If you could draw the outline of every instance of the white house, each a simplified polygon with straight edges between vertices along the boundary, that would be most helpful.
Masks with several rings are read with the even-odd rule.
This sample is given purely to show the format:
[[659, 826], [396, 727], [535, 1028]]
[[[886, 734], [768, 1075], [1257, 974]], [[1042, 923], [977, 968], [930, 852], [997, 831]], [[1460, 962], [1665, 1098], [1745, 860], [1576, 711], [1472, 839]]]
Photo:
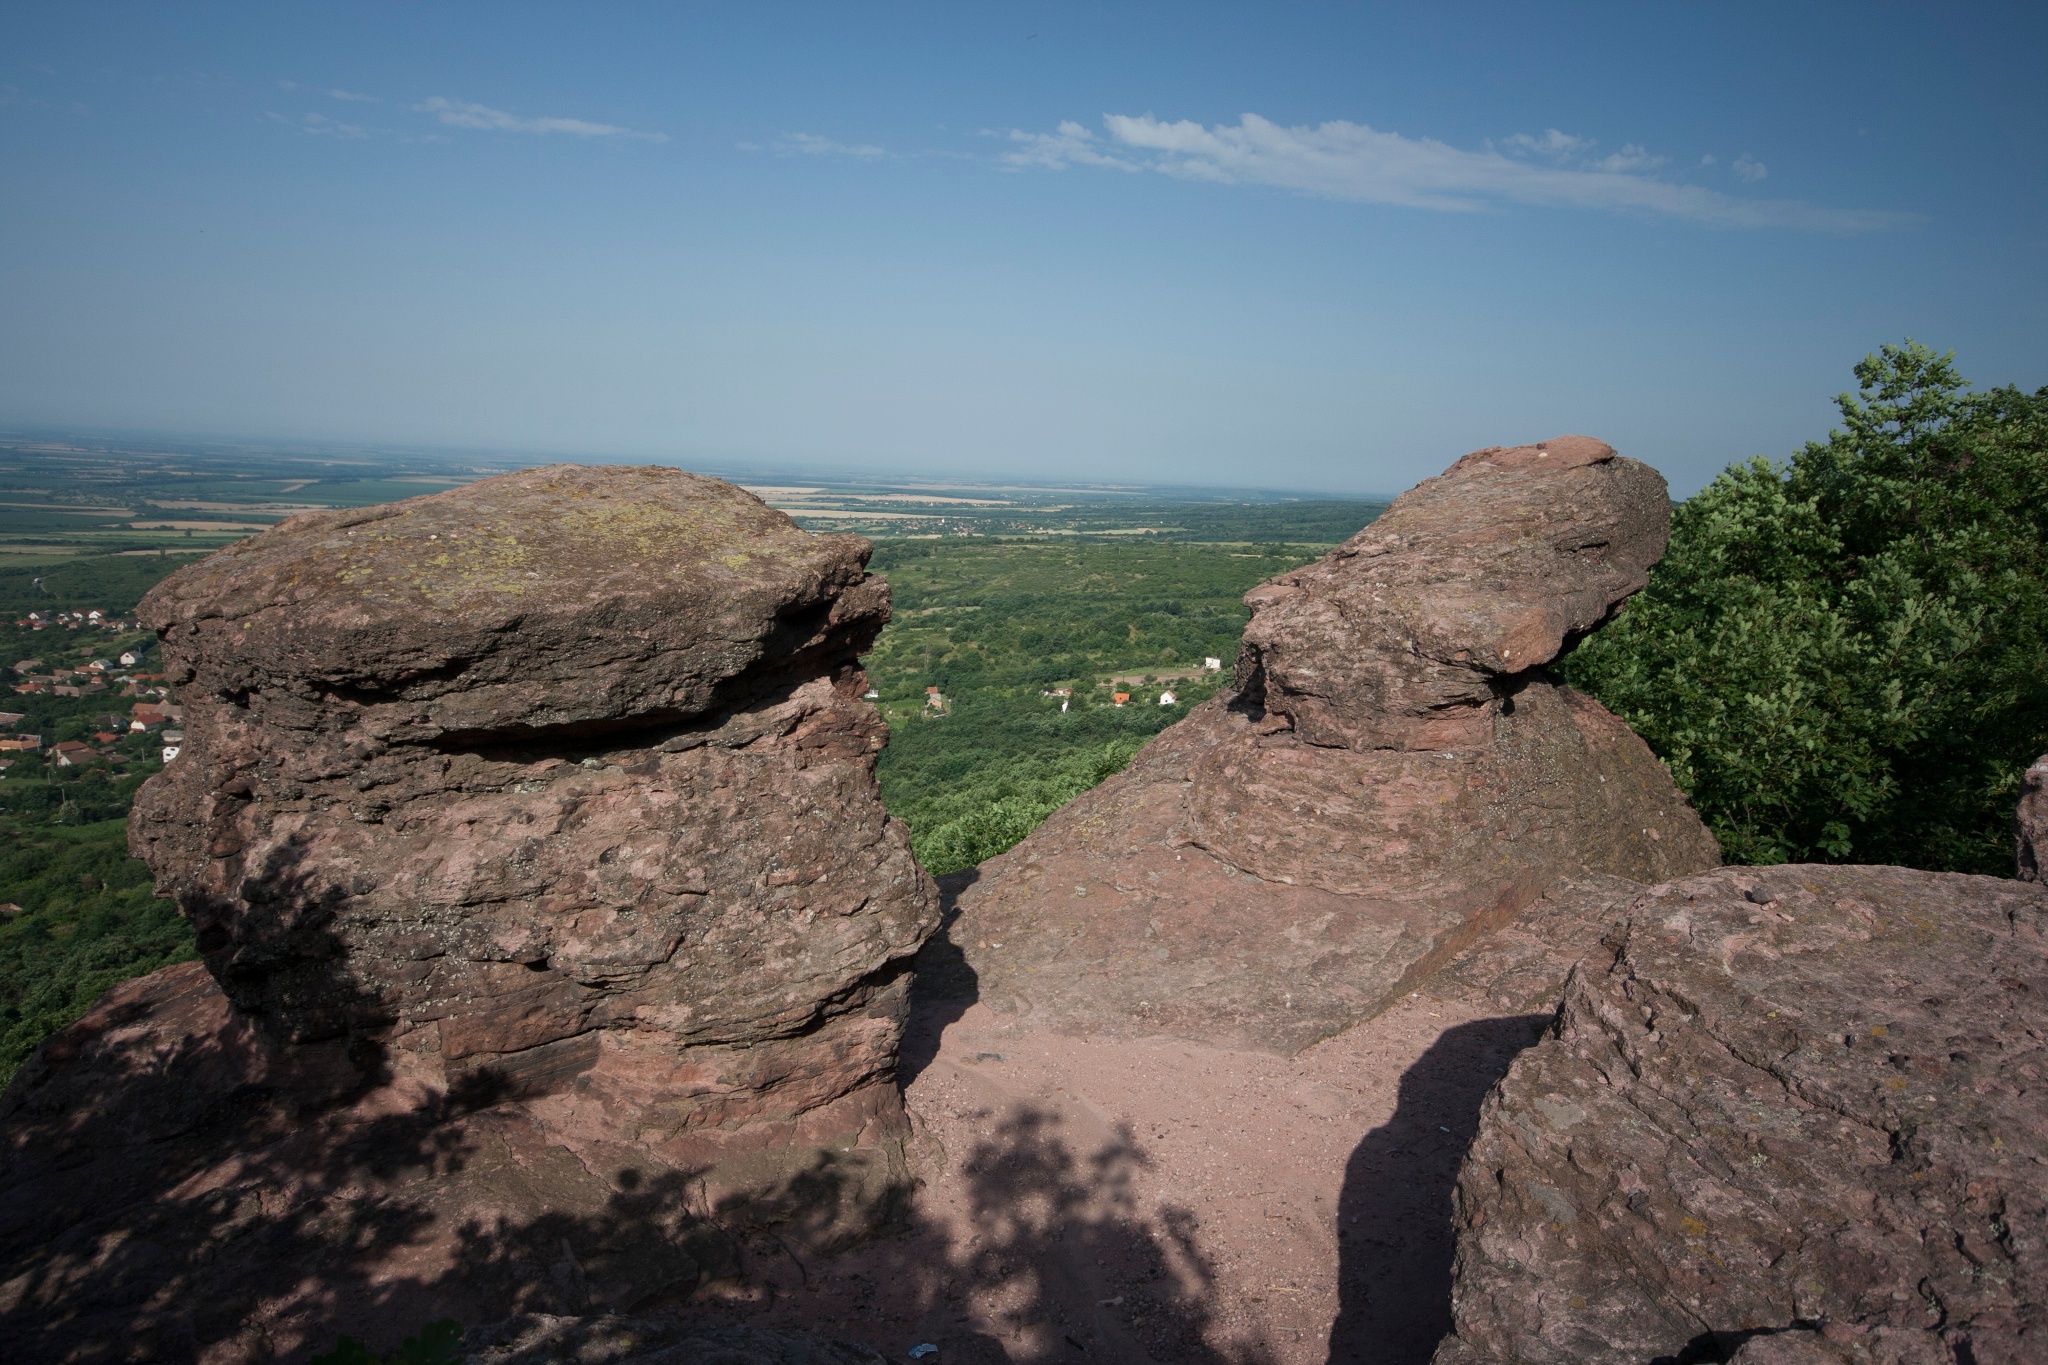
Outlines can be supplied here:
[[1177, 697], [1172, 691], [1166, 690], [1161, 693], [1159, 697], [1159, 705], [1163, 707], [1169, 707], [1177, 704]]
[[1206, 671], [1221, 671], [1222, 666], [1222, 662], [1220, 658], [1212, 656], [1204, 657], [1203, 666]]
[[181, 746], [177, 745], [166, 745], [161, 748], [161, 762], [167, 764], [177, 757], [180, 752]]

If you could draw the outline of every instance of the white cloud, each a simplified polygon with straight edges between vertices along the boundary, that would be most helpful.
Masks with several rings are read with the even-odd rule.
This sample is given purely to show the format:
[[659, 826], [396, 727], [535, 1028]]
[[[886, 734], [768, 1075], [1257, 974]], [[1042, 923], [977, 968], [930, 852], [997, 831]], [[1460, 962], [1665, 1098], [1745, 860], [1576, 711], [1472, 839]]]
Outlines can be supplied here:
[[[849, 145], [808, 133], [795, 133], [778, 140], [773, 148], [778, 154], [835, 155], [853, 157], [859, 159], [877, 159], [887, 155], [885, 148], [870, 144]], [[743, 144], [744, 149], [753, 150], [752, 146]]]
[[1665, 164], [1669, 158], [1651, 153], [1638, 144], [1625, 144], [1619, 151], [1596, 158], [1597, 140], [1569, 134], [1553, 128], [1538, 136], [1522, 133], [1485, 143], [1488, 150], [1522, 158], [1541, 157], [1561, 166], [1621, 173], [1649, 170]]
[[370, 136], [370, 130], [360, 125], [335, 120], [316, 112], [308, 112], [298, 121], [273, 112], [265, 115], [270, 121], [297, 128], [310, 135], [349, 138], [363, 138]]
[[1768, 168], [1745, 153], [1737, 158], [1732, 164], [1732, 168], [1736, 175], [1745, 181], [1753, 183], [1768, 178]]
[[483, 105], [434, 96], [413, 107], [416, 111], [433, 114], [444, 125], [468, 129], [525, 132], [541, 134], [561, 133], [579, 137], [619, 137], [666, 141], [667, 134], [638, 131], [618, 126], [567, 118], [544, 117], [532, 118], [519, 116]]
[[1002, 155], [1003, 162], [1014, 167], [1035, 167], [1058, 170], [1072, 164], [1090, 165], [1132, 171], [1145, 169], [1141, 164], [1105, 153], [1097, 136], [1078, 122], [1061, 121], [1055, 134], [1035, 134], [1013, 129], [1006, 135], [1018, 148]]
[[1495, 147], [1512, 155], [1541, 155], [1561, 162], [1576, 158], [1591, 151], [1597, 144], [1594, 140], [1566, 134], [1552, 127], [1540, 137], [1524, 134], [1515, 134], [1496, 143], [1489, 141], [1488, 146]]
[[1700, 168], [1710, 167], [1718, 163], [1718, 158], [1712, 154], [1705, 154], [1701, 158], [1698, 164]]
[[1629, 173], [1652, 170], [1665, 164], [1670, 158], [1650, 153], [1638, 144], [1625, 144], [1620, 150], [1590, 163], [1593, 168], [1612, 173]]
[[1207, 127], [1188, 120], [1168, 122], [1149, 116], [1105, 115], [1106, 141], [1071, 120], [1050, 135], [1013, 130], [1008, 135], [1017, 148], [1001, 158], [1008, 166], [1059, 169], [1075, 164], [1144, 171], [1219, 184], [1272, 186], [1332, 199], [1467, 213], [1506, 204], [1638, 213], [1728, 228], [1783, 228], [1834, 233], [1869, 232], [1907, 225], [1914, 216], [1875, 210], [1836, 209], [1788, 200], [1751, 200], [1641, 173], [1663, 162], [1632, 143], [1609, 157], [1576, 165], [1540, 165], [1497, 149], [1509, 145], [1553, 158], [1583, 158], [1592, 143], [1552, 130], [1539, 139], [1522, 135], [1482, 151], [1463, 150], [1433, 139], [1411, 138], [1339, 119], [1313, 127], [1286, 127], [1249, 113], [1236, 124]]
[[377, 97], [365, 94], [356, 93], [341, 89], [331, 89], [327, 93], [332, 99], [348, 102], [356, 102], [377, 103], [381, 102]]

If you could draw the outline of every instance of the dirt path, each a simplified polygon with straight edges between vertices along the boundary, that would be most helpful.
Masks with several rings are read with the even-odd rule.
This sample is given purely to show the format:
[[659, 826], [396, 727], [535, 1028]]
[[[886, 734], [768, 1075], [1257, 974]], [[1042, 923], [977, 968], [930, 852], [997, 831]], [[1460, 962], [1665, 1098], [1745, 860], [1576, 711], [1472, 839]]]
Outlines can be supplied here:
[[735, 1314], [745, 1320], [805, 1323], [866, 1342], [899, 1361], [915, 1343], [937, 1344], [937, 1362], [1272, 1362], [1276, 1365], [1425, 1362], [1449, 1323], [1450, 1191], [1485, 1091], [1542, 1021], [1490, 1011], [1469, 1001], [1426, 994], [1291, 1059], [1170, 1040], [1092, 1041], [1020, 1027], [965, 1001], [920, 999], [904, 1055], [920, 1177], [907, 1234], [822, 1262], [754, 1255]]

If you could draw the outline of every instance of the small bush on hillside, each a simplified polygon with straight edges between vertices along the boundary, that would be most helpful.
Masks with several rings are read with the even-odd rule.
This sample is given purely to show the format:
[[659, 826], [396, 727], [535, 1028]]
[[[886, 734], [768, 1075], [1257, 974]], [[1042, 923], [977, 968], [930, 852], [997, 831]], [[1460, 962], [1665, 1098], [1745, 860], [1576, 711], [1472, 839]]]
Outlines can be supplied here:
[[1854, 367], [1861, 394], [1837, 399], [1844, 425], [1779, 466], [1760, 458], [1733, 466], [1675, 512], [1670, 550], [1621, 617], [1565, 660], [1563, 673], [1629, 721], [1669, 765], [1732, 861], [1750, 863], [1809, 860], [1899, 863], [1928, 869], [2011, 874], [2010, 816], [2021, 773], [2048, 745], [2048, 389], [1970, 392], [1948, 356], [1911, 342], [1887, 347]]

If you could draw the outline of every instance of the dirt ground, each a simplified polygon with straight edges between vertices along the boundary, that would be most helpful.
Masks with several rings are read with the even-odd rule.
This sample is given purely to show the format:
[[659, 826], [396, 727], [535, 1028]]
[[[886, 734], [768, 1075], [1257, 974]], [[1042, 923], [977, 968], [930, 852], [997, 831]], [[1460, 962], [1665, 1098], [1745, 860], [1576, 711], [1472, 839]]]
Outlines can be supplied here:
[[831, 1259], [802, 1260], [790, 1249], [754, 1251], [727, 1310], [739, 1321], [806, 1325], [869, 1344], [894, 1360], [929, 1342], [939, 1364], [1082, 1361], [1221, 1363], [1424, 1362], [1449, 1326], [1451, 1189], [1487, 1089], [1548, 1018], [1506, 1015], [1463, 998], [1418, 993], [1383, 1015], [1289, 1059], [1174, 1040], [1104, 1041], [1061, 1036], [1009, 1022], [970, 1000], [919, 997], [903, 1059], [919, 1177], [906, 1232]]

